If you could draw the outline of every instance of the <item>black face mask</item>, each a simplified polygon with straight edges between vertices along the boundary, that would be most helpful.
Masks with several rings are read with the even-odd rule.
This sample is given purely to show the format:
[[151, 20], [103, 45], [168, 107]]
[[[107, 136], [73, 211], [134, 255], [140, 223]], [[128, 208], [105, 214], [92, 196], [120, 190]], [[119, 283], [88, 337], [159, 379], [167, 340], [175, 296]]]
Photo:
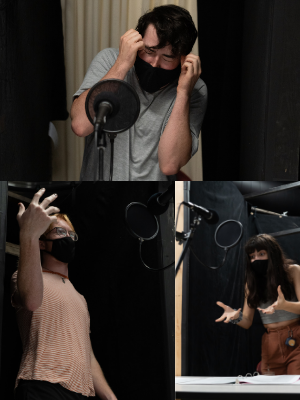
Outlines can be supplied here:
[[68, 237], [52, 240], [50, 239], [43, 239], [46, 241], [53, 241], [51, 253], [45, 250], [42, 250], [46, 252], [46, 253], [50, 254], [56, 258], [58, 260], [65, 263], [68, 263], [72, 261], [75, 255], [75, 242], [72, 238]]
[[169, 70], [151, 66], [151, 65], [143, 60], [137, 55], [135, 63], [135, 70], [138, 77], [141, 88], [147, 92], [152, 93], [157, 91], [168, 84], [179, 78], [181, 71], [181, 63], [175, 69]]
[[262, 276], [266, 275], [267, 270], [268, 266], [268, 259], [264, 260], [256, 260], [252, 262], [251, 263], [251, 267], [254, 272], [259, 275], [263, 275]]

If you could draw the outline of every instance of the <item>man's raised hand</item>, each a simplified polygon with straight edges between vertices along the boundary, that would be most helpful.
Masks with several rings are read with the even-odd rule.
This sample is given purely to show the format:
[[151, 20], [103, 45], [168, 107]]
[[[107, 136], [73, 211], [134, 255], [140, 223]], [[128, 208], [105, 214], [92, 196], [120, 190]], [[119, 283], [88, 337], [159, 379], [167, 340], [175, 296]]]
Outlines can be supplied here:
[[118, 60], [117, 58], [118, 63], [124, 67], [129, 71], [133, 66], [135, 62], [138, 50], [144, 49], [144, 44], [142, 36], [134, 29], [130, 29], [120, 38], [119, 53]]
[[52, 206], [48, 207], [50, 203], [54, 201], [57, 197], [56, 193], [46, 198], [39, 205], [39, 200], [44, 193], [46, 189], [40, 189], [34, 196], [30, 204], [26, 210], [23, 203], [19, 203], [19, 211], [17, 215], [17, 220], [19, 224], [20, 230], [21, 235], [35, 239], [39, 239], [39, 238], [45, 231], [52, 222], [56, 222], [57, 218], [54, 216], [50, 216], [51, 214], [60, 212], [59, 208]]
[[183, 92], [190, 96], [195, 85], [201, 74], [201, 62], [199, 57], [194, 55], [191, 53], [186, 56], [181, 56], [181, 72], [178, 83], [177, 92]]

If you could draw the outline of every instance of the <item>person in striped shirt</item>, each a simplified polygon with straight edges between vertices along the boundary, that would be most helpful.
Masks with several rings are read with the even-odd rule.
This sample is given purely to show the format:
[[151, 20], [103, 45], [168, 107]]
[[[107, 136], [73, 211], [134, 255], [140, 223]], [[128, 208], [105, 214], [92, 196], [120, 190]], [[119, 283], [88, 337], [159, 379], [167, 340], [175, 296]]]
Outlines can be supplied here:
[[65, 400], [78, 400], [97, 395], [104, 400], [118, 400], [109, 386], [104, 376], [101, 368], [94, 355], [90, 339], [90, 319], [87, 304], [85, 298], [77, 292], [68, 277], [68, 264], [74, 255], [75, 244], [78, 237], [70, 220], [65, 214], [60, 214], [58, 208], [50, 205], [57, 197], [56, 193], [47, 197], [39, 204], [40, 197], [45, 193], [45, 189], [40, 189], [34, 196], [27, 209], [20, 203], [17, 218], [20, 229], [20, 256], [18, 269], [13, 275], [11, 281], [11, 298], [12, 304], [15, 309], [23, 347], [23, 353], [20, 366], [15, 385], [15, 400], [27, 399], [38, 400], [48, 400], [52, 399]]

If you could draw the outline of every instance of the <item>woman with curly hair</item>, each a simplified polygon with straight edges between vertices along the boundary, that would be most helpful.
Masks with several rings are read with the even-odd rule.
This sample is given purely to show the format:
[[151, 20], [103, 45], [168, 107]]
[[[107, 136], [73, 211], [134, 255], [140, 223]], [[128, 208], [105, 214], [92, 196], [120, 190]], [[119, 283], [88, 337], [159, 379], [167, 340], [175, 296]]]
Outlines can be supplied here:
[[245, 297], [243, 311], [241, 309], [235, 310], [219, 301], [216, 303], [224, 309], [224, 314], [215, 321], [236, 324], [245, 329], [251, 328], [255, 310], [258, 309], [264, 326], [266, 330], [262, 338], [262, 353], [261, 370], [262, 374], [289, 375], [296, 375], [300, 374], [300, 272], [300, 266], [287, 258], [277, 241], [271, 236], [267, 234], [261, 234], [251, 238], [246, 244], [245, 248], [247, 259], [245, 290]]

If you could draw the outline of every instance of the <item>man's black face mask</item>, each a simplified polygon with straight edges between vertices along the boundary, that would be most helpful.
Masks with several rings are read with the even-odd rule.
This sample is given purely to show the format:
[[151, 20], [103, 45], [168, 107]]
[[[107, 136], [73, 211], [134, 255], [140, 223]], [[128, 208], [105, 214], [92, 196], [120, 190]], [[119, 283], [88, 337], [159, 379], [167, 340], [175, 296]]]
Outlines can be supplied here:
[[146, 92], [153, 93], [157, 91], [168, 84], [179, 78], [181, 71], [181, 63], [175, 69], [169, 70], [151, 66], [151, 65], [143, 60], [137, 55], [135, 63], [135, 70], [138, 77], [141, 88]]
[[68, 237], [52, 240], [50, 239], [43, 239], [46, 241], [51, 241], [53, 242], [52, 246], [52, 250], [53, 251], [49, 252], [45, 250], [41, 250], [53, 256], [58, 260], [65, 263], [68, 263], [72, 261], [74, 257], [75, 253], [75, 243], [72, 238]]

